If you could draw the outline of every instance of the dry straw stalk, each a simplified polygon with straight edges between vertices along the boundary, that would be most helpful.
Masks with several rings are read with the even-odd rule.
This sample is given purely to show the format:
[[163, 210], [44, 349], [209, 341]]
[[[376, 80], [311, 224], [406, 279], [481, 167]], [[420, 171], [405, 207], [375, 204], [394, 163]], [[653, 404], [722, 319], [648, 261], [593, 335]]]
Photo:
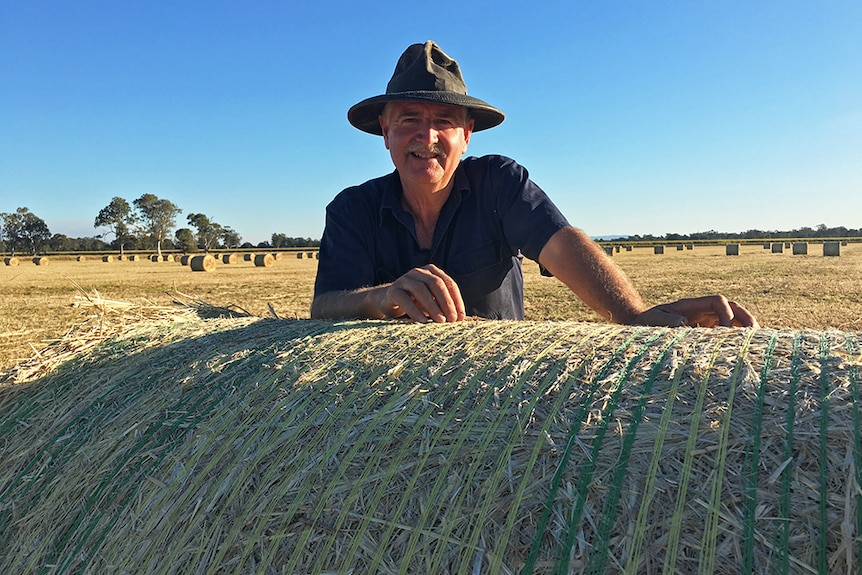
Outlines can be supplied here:
[[100, 320], [100, 343], [44, 375], [9, 373], [0, 388], [0, 568], [2, 572], [297, 573], [644, 573], [857, 572], [860, 558], [859, 333], [635, 328], [586, 323], [472, 322], [450, 325], [239, 318], [206, 320], [185, 312], [130, 323], [127, 308]]

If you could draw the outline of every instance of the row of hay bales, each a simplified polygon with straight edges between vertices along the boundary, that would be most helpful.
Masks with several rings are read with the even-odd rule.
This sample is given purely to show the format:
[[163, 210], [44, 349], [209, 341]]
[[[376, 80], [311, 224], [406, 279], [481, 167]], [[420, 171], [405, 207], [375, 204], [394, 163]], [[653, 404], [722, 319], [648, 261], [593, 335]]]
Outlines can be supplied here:
[[[783, 253], [785, 249], [792, 249], [792, 255], [808, 255], [808, 242], [773, 242], [764, 244], [764, 249], [770, 249], [772, 253]], [[840, 248], [843, 242], [835, 241], [824, 241], [822, 244], [822, 255], [825, 257], [835, 257], [840, 256]], [[726, 244], [726, 255], [739, 255], [739, 243]], [[842, 245], [846, 245], [845, 241]]]
[[[771, 249], [773, 253], [783, 253], [784, 249], [793, 249], [793, 255], [808, 255], [808, 242], [795, 241], [797, 242], [767, 242], [763, 244], [764, 249]], [[840, 256], [840, 246], [846, 246], [848, 241], [826, 241], [822, 242], [824, 256]], [[623, 249], [628, 252], [632, 252], [632, 245], [622, 244], [604, 245], [603, 249], [609, 256], [619, 252]], [[725, 245], [727, 255], [739, 255], [739, 248], [741, 244], [737, 243], [730, 243]], [[671, 244], [677, 251], [690, 250], [694, 250], [694, 244], [690, 243], [684, 244]], [[654, 254], [659, 255], [664, 254], [667, 246], [663, 244], [657, 244], [652, 247]]]
[[454, 574], [649, 573], [858, 573], [862, 546], [860, 412], [861, 332], [642, 328], [589, 323], [492, 321], [426, 325], [391, 322], [336, 322], [193, 318], [188, 321], [142, 325], [37, 381], [0, 387], [0, 573], [450, 573]]
[[[32, 263], [38, 266], [43, 266], [47, 265], [51, 262], [47, 257], [43, 256], [37, 256], [32, 258]], [[20, 265], [21, 261], [18, 257], [13, 256], [9, 256], [4, 258], [4, 264], [7, 266], [16, 266]]]
[[[199, 256], [173, 254], [151, 255], [130, 254], [116, 256], [108, 254], [99, 256], [77, 255], [74, 260], [81, 262], [96, 258], [107, 263], [118, 261], [140, 261], [145, 260], [155, 262], [179, 262], [186, 266], [191, 258]], [[239, 254], [235, 253], [215, 254], [201, 254], [202, 257], [208, 255], [221, 263], [232, 264], [242, 261], [254, 262], [256, 266], [270, 267], [276, 261], [281, 259], [286, 255], [282, 252], [275, 252], [271, 253], [251, 253]], [[23, 260], [15, 256], [8, 256], [3, 259], [6, 266], [19, 266]], [[31, 257], [32, 264], [43, 266], [50, 264], [50, 259], [45, 256]], [[312, 259], [318, 259], [318, 252], [296, 252], [296, 258], [301, 259], [305, 258]]]
[[[129, 261], [133, 262], [144, 260], [155, 262], [177, 262], [189, 266], [195, 271], [211, 271], [218, 263], [227, 264], [235, 264], [241, 261], [251, 262], [257, 267], [272, 267], [276, 261], [284, 257], [284, 252], [275, 252], [271, 253], [250, 253], [240, 254], [234, 253], [189, 255], [169, 254], [144, 256], [136, 254], [114, 256], [109, 254], [97, 256], [102, 261], [108, 263], [116, 261]], [[9, 266], [19, 266], [22, 259], [13, 256], [4, 257], [4, 265]], [[48, 265], [50, 259], [44, 256], [32, 257], [33, 264], [42, 266]], [[297, 252], [297, 258], [317, 259], [318, 252]], [[87, 261], [93, 256], [79, 255], [75, 260], [80, 262]]]

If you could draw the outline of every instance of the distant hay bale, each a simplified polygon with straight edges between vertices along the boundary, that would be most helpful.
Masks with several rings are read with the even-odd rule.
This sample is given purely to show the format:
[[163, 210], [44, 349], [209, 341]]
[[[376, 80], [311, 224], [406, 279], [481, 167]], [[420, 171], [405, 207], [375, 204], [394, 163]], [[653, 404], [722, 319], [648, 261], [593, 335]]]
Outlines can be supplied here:
[[612, 256], [614, 252], [614, 250], [613, 246], [603, 246], [603, 249], [606, 254], [610, 256]]
[[136, 261], [138, 258], [138, 256], [134, 254], [130, 255], [128, 257], [129, 262], [130, 261]]
[[4, 257], [4, 264], [7, 266], [18, 266], [20, 263], [19, 258], [12, 256], [8, 257]]
[[296, 254], [297, 259], [303, 259], [304, 255], [304, 253], [302, 252], [297, 252], [297, 256]]
[[223, 254], [222, 259], [223, 264], [233, 264], [238, 263], [239, 259], [238, 254], [234, 253], [226, 253], [228, 254]]
[[274, 260], [278, 260], [282, 259], [283, 255], [283, 253], [281, 252], [272, 252], [272, 254], [271, 254]]
[[76, 261], [80, 262], [87, 261], [88, 257], [83, 255], [79, 255], [76, 257]]
[[849, 573], [859, 569], [862, 520], [859, 515], [862, 454], [859, 438], [860, 332], [829, 331], [661, 329], [587, 323], [490, 321], [424, 325], [396, 322], [335, 322], [191, 318], [139, 324], [43, 377], [0, 385], [0, 572], [149, 573], [655, 573], [766, 573], [771, 571]]
[[833, 256], [840, 256], [840, 241], [823, 241], [823, 255], [828, 257]]
[[217, 266], [217, 259], [211, 255], [207, 254], [205, 255], [197, 255], [191, 258], [189, 265], [193, 271], [198, 271], [209, 272], [215, 270]]
[[150, 256], [150, 260], [153, 262], [160, 262], [161, 260], [160, 256], [156, 254], [154, 254]]
[[726, 255], [731, 256], [731, 255], [738, 256], [739, 254], [739, 246], [738, 242], [733, 244], [727, 244], [726, 247]]
[[192, 256], [191, 256], [187, 254], [180, 257], [180, 264], [184, 266], [188, 266], [190, 262]]
[[664, 254], [664, 246], [662, 245], [658, 245], [654, 246], [654, 254]]
[[47, 265], [51, 262], [50, 261], [47, 257], [43, 256], [32, 257], [32, 261], [35, 265], [39, 266], [43, 266]]
[[113, 262], [114, 259], [112, 255], [103, 255], [102, 257], [102, 261], [105, 262]]
[[631, 252], [632, 251], [632, 247], [631, 245], [627, 245], [626, 244], [625, 249], [627, 252]]
[[621, 250], [621, 246], [619, 245], [615, 245], [614, 248], [616, 253], [619, 253]]
[[254, 265], [257, 267], [271, 267], [275, 265], [275, 258], [272, 254], [266, 253], [262, 253], [260, 254], [256, 254], [254, 260]]
[[771, 248], [771, 244], [770, 242], [766, 242], [763, 244], [763, 248], [768, 250], [769, 249]]
[[792, 255], [807, 255], [808, 251], [808, 246], [807, 242], [794, 242], [792, 248]]
[[694, 244], [690, 243], [689, 243], [685, 246], [687, 250], [693, 250]]
[[248, 262], [253, 261], [253, 258], [252, 254], [249, 253], [245, 253], [243, 256], [243, 260]]
[[774, 253], [783, 253], [784, 246], [782, 242], [776, 242], [772, 244], [771, 248], [771, 252]]
[[679, 251], [683, 251], [685, 247], [684, 244], [677, 244], [676, 246], [676, 250]]
[[307, 255], [308, 259], [313, 259], [315, 252], [307, 252]]
[[175, 262], [175, 256], [172, 254], [163, 254], [162, 259], [163, 261], [168, 262]]

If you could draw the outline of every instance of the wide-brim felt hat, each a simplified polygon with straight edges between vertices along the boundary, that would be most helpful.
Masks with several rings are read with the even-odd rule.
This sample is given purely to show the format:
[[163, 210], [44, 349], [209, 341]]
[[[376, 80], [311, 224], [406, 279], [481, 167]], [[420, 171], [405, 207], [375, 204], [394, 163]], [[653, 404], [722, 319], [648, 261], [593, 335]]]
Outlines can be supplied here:
[[378, 117], [388, 101], [415, 101], [462, 106], [468, 108], [474, 121], [474, 132], [494, 127], [503, 122], [505, 115], [500, 110], [477, 98], [468, 95], [465, 83], [458, 63], [442, 51], [434, 42], [429, 40], [423, 44], [415, 44], [408, 47], [400, 57], [384, 94], [363, 100], [350, 108], [348, 112], [348, 119], [354, 127], [371, 134], [382, 135]]

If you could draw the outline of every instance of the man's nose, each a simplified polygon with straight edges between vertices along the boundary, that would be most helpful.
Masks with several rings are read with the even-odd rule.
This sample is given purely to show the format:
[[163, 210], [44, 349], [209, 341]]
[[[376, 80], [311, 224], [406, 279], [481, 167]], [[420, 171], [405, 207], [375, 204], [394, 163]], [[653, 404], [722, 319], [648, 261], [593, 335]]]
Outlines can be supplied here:
[[434, 127], [432, 121], [424, 121], [419, 123], [417, 127], [416, 138], [419, 141], [425, 143], [436, 143], [438, 140], [438, 132]]

